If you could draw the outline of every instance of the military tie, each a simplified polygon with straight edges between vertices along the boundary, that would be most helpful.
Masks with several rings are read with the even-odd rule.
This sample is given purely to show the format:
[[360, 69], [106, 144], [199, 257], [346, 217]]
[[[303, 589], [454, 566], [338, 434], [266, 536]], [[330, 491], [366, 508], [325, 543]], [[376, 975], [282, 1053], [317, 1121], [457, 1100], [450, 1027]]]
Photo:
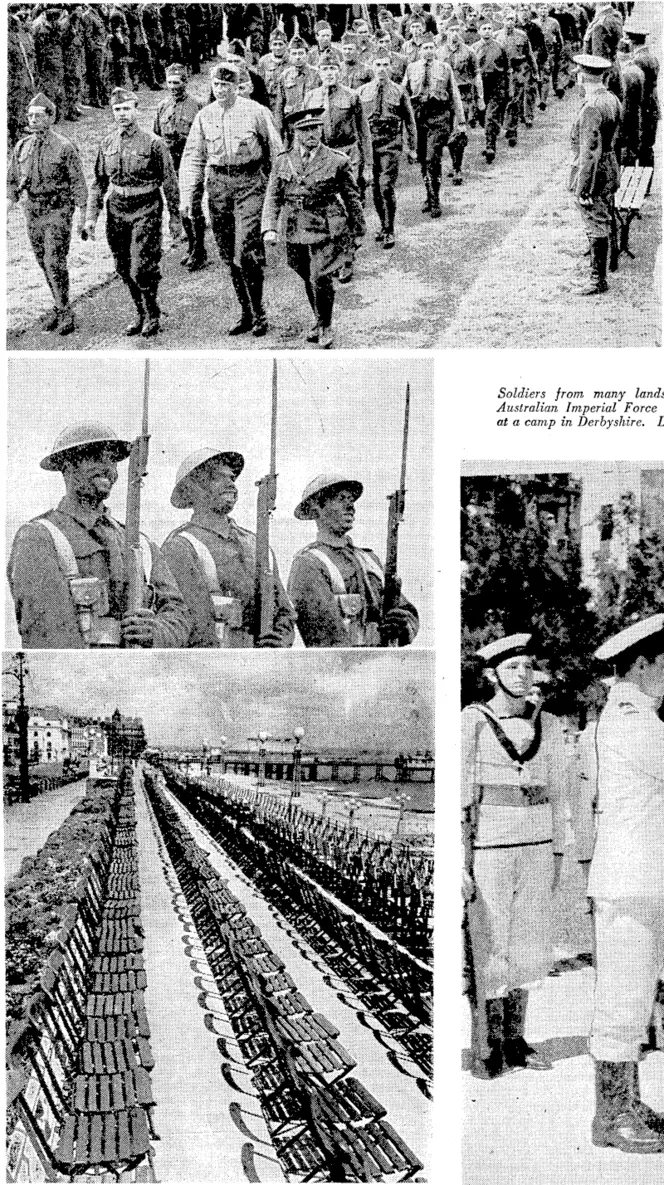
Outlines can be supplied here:
[[330, 106], [330, 96], [331, 92], [327, 89], [325, 89], [323, 103], [324, 107], [323, 120], [324, 118], [323, 131], [325, 140], [328, 144], [331, 137], [332, 127], [331, 129]]
[[40, 194], [41, 176], [40, 167], [42, 150], [45, 139], [41, 136], [36, 136], [31, 161], [31, 165], [29, 183], [27, 187], [28, 191], [31, 195], [36, 195]]
[[431, 60], [426, 60], [424, 74], [422, 89], [422, 100], [424, 101], [428, 99], [430, 94], [431, 74]]
[[383, 80], [380, 80], [378, 88], [378, 117], [382, 120], [385, 116], [385, 84]]

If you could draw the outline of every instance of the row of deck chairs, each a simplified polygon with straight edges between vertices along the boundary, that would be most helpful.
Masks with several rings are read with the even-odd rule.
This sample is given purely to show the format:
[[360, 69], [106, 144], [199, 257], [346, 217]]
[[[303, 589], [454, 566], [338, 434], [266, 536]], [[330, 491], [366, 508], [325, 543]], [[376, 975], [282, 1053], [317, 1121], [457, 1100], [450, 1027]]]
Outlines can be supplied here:
[[[339, 1032], [323, 1014], [316, 1013], [226, 883], [214, 869], [158, 785], [155, 774], [146, 774], [146, 784], [159, 825], [243, 1056], [244, 1065], [251, 1071], [277, 1154], [287, 1174], [299, 1180], [372, 1181], [395, 1177], [406, 1180], [424, 1167], [386, 1119], [386, 1110], [350, 1072], [357, 1064], [338, 1040]], [[228, 1062], [225, 1067], [232, 1080], [233, 1068]]]
[[154, 1065], [144, 998], [146, 979], [142, 951], [143, 946], [134, 795], [131, 770], [125, 769], [120, 778], [115, 829], [92, 855], [76, 889], [76, 902], [67, 907], [41, 979], [40, 989], [28, 1003], [26, 1020], [12, 1033], [9, 1051], [10, 1094], [39, 1154], [48, 1179], [79, 1178], [90, 1172], [118, 1177], [137, 1169], [135, 1179], [153, 1181], [151, 1138], [157, 1138], [152, 1125], [153, 1098], [149, 1071]]

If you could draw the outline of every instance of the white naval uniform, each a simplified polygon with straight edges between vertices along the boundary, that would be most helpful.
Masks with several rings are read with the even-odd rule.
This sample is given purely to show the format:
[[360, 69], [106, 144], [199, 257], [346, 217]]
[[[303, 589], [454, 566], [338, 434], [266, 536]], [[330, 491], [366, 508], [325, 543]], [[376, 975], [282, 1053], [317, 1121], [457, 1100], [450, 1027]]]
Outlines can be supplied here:
[[[531, 759], [519, 764], [507, 753], [479, 708], [471, 705], [462, 712], [463, 808], [477, 804], [478, 820], [474, 843], [473, 876], [477, 889], [475, 901], [467, 907], [476, 977], [481, 977], [483, 993], [487, 998], [502, 997], [515, 988], [529, 985], [547, 975], [552, 964], [551, 897], [554, 852], [563, 853], [565, 832], [565, 810], [569, 765], [562, 726], [557, 717], [541, 712], [541, 744]], [[521, 717], [507, 717], [498, 721], [520, 754], [525, 753], [536, 732], [532, 721]], [[539, 797], [549, 801], [529, 806], [529, 794]], [[504, 792], [505, 805], [499, 801]]]
[[612, 687], [597, 728], [597, 834], [587, 893], [595, 899], [596, 967], [595, 1000], [589, 1051], [601, 1061], [637, 1061], [646, 1036], [658, 978], [664, 970], [664, 724], [658, 719], [655, 702], [631, 682], [620, 681]]

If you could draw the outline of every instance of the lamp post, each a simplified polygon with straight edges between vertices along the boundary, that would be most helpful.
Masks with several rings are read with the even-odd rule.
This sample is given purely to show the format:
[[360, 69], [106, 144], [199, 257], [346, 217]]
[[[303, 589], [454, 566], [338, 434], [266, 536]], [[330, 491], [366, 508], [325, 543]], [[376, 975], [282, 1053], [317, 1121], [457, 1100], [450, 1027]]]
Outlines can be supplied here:
[[220, 738], [221, 758], [221, 775], [224, 776], [226, 775], [226, 761], [227, 739], [225, 735]]
[[293, 753], [293, 774], [290, 798], [289, 809], [292, 810], [292, 804], [294, 799], [299, 799], [301, 792], [301, 759], [302, 755], [301, 742], [304, 735], [304, 731], [301, 727], [294, 730], [295, 743]]
[[266, 741], [269, 739], [270, 734], [263, 732], [258, 732], [259, 747], [258, 751], [259, 759], [258, 778], [257, 785], [259, 789], [264, 788], [265, 784]]
[[25, 676], [29, 673], [25, 661], [25, 654], [20, 650], [15, 656], [16, 666], [2, 672], [15, 678], [18, 682], [19, 694], [19, 701], [16, 713], [16, 725], [18, 737], [19, 777], [19, 799], [28, 800], [30, 796], [28, 739], [29, 709], [25, 701]]
[[401, 827], [403, 820], [406, 807], [406, 803], [411, 801], [411, 795], [400, 794], [399, 798], [400, 804], [399, 816], [395, 832], [395, 837], [400, 834]]

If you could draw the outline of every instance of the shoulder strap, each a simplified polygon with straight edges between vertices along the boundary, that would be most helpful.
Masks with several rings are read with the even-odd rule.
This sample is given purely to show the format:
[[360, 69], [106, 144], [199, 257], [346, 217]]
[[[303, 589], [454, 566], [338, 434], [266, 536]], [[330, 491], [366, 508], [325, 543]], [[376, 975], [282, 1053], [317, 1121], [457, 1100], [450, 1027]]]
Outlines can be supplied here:
[[180, 531], [178, 537], [184, 539], [189, 543], [196, 555], [203, 570], [208, 588], [209, 592], [217, 592], [219, 589], [219, 582], [217, 572], [216, 565], [211, 553], [205, 544], [201, 542], [198, 538], [186, 531]]
[[327, 554], [315, 547], [307, 549], [307, 554], [315, 556], [318, 561], [322, 563], [330, 578], [332, 586], [332, 590], [335, 595], [344, 595], [346, 592], [346, 586], [340, 571]]
[[50, 520], [46, 518], [40, 518], [33, 521], [46, 528], [52, 538], [61, 572], [68, 580], [79, 576], [79, 569], [73, 549], [65, 534]]
[[541, 745], [542, 731], [541, 713], [538, 712], [534, 722], [534, 735], [526, 749], [521, 754], [507, 735], [497, 718], [486, 705], [475, 703], [471, 705], [478, 710], [486, 719], [498, 741], [510, 758], [520, 766], [533, 759], [537, 754]]

